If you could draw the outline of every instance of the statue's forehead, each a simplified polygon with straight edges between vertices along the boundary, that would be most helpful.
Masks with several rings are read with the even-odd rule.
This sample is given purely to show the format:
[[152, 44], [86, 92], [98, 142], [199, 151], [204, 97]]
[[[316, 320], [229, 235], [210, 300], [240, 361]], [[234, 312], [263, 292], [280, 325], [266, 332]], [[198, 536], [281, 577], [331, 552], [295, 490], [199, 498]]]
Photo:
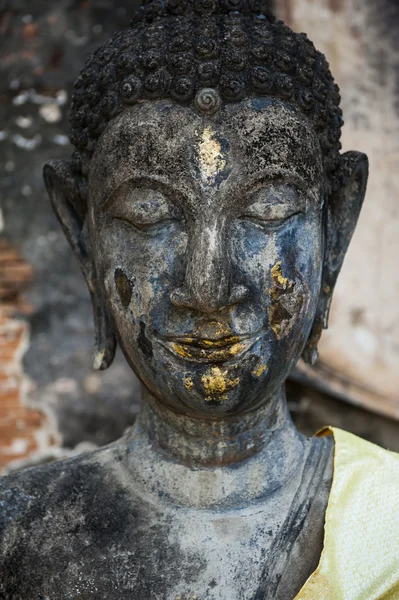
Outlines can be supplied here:
[[184, 188], [204, 180], [217, 176], [217, 172], [225, 170], [225, 177], [237, 175], [250, 178], [263, 171], [280, 178], [288, 177], [301, 179], [311, 186], [317, 185], [322, 175], [322, 156], [317, 136], [305, 117], [293, 107], [280, 102], [263, 99], [254, 99], [241, 104], [229, 105], [213, 117], [203, 117], [191, 109], [170, 102], [148, 103], [128, 109], [111, 122], [101, 138], [92, 163], [90, 181], [103, 198], [131, 177], [143, 175], [170, 179], [172, 184]]

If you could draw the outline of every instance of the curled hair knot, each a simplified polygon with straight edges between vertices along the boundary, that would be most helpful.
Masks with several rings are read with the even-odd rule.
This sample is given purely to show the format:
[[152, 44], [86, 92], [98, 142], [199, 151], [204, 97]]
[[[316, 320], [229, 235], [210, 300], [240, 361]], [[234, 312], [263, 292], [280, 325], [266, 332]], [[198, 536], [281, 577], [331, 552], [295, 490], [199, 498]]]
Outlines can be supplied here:
[[221, 105], [221, 99], [219, 93], [215, 89], [211, 88], [203, 88], [197, 92], [195, 99], [195, 105], [198, 111], [204, 114], [211, 115], [218, 111]]

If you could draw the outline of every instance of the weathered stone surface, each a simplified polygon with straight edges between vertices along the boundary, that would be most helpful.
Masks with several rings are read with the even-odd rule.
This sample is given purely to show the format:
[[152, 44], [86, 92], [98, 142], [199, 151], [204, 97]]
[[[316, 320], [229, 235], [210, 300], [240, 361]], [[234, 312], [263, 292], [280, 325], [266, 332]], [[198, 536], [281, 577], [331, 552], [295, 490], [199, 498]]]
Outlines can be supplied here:
[[[139, 469], [128, 449], [133, 440], [128, 438], [93, 453], [17, 473], [0, 481], [0, 496], [5, 507], [0, 514], [0, 530], [7, 532], [2, 545], [7, 555], [1, 561], [0, 594], [5, 592], [7, 600], [29, 600], [37, 595], [57, 600], [73, 600], [78, 597], [84, 600], [122, 600], [156, 598], [169, 600], [198, 598], [213, 600], [276, 599], [287, 600], [317, 565], [317, 554], [321, 549], [321, 534], [308, 524], [323, 517], [331, 472], [319, 460], [324, 443], [317, 439], [308, 457], [309, 465], [316, 466], [312, 482], [302, 478], [294, 504], [290, 506], [287, 490], [279, 489], [274, 492], [272, 505], [278, 507], [280, 519], [271, 519], [273, 507], [260, 496], [254, 504], [247, 501], [259, 484], [254, 477], [262, 466], [258, 459], [245, 465], [213, 470], [201, 469], [189, 473], [180, 465], [170, 465], [176, 478], [158, 480], [153, 468], [163, 470], [168, 465], [157, 460], [153, 463], [153, 450], [144, 440], [136, 458], [142, 463]], [[296, 568], [286, 570], [282, 577], [275, 571], [274, 560], [266, 559], [276, 539], [283, 556], [288, 555]], [[319, 490], [311, 505], [304, 491], [310, 483]], [[288, 485], [288, 491], [295, 490], [302, 475], [301, 469]], [[232, 483], [244, 475], [244, 487]], [[220, 497], [220, 484], [226, 487], [224, 498]], [[213, 506], [209, 501], [209, 494], [213, 495]], [[143, 468], [147, 481], [142, 480]]]

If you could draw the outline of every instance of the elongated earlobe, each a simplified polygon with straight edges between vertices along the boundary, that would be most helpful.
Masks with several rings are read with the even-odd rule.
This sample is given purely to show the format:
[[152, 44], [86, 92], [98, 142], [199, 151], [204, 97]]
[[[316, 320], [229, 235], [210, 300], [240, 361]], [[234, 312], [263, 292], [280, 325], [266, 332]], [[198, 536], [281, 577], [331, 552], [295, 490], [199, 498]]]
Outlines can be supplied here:
[[317, 361], [318, 355], [317, 346], [323, 330], [327, 328], [330, 308], [336, 282], [344, 260], [348, 247], [356, 226], [364, 199], [366, 191], [368, 176], [368, 159], [366, 155], [355, 151], [351, 151], [344, 154], [341, 159], [342, 163], [341, 170], [344, 182], [340, 189], [330, 197], [327, 210], [326, 239], [322, 283], [317, 311], [309, 338], [303, 352], [302, 357], [307, 363], [312, 365]]
[[116, 346], [116, 342], [111, 322], [107, 311], [103, 302], [98, 302], [95, 296], [91, 295], [94, 319], [94, 349], [93, 368], [96, 370], [105, 370], [112, 364], [115, 354]]
[[65, 234], [79, 263], [89, 289], [93, 308], [95, 336], [94, 345], [94, 358], [93, 365], [96, 370], [104, 370], [112, 364], [116, 347], [116, 342], [106, 304], [99, 285], [91, 255], [88, 238], [87, 225], [86, 182], [72, 161], [55, 160], [44, 164], [43, 174], [47, 190], [54, 210]]

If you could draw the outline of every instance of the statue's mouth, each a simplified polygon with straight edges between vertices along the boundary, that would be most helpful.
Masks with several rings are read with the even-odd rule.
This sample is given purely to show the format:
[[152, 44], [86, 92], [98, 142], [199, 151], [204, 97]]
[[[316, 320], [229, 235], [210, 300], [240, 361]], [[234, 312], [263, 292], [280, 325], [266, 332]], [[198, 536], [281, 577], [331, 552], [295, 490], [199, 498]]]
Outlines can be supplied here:
[[231, 335], [217, 339], [201, 338], [188, 336], [166, 338], [161, 342], [167, 349], [177, 356], [193, 362], [201, 362], [210, 363], [225, 362], [230, 360], [239, 358], [253, 346], [260, 337], [260, 332], [243, 335]]

